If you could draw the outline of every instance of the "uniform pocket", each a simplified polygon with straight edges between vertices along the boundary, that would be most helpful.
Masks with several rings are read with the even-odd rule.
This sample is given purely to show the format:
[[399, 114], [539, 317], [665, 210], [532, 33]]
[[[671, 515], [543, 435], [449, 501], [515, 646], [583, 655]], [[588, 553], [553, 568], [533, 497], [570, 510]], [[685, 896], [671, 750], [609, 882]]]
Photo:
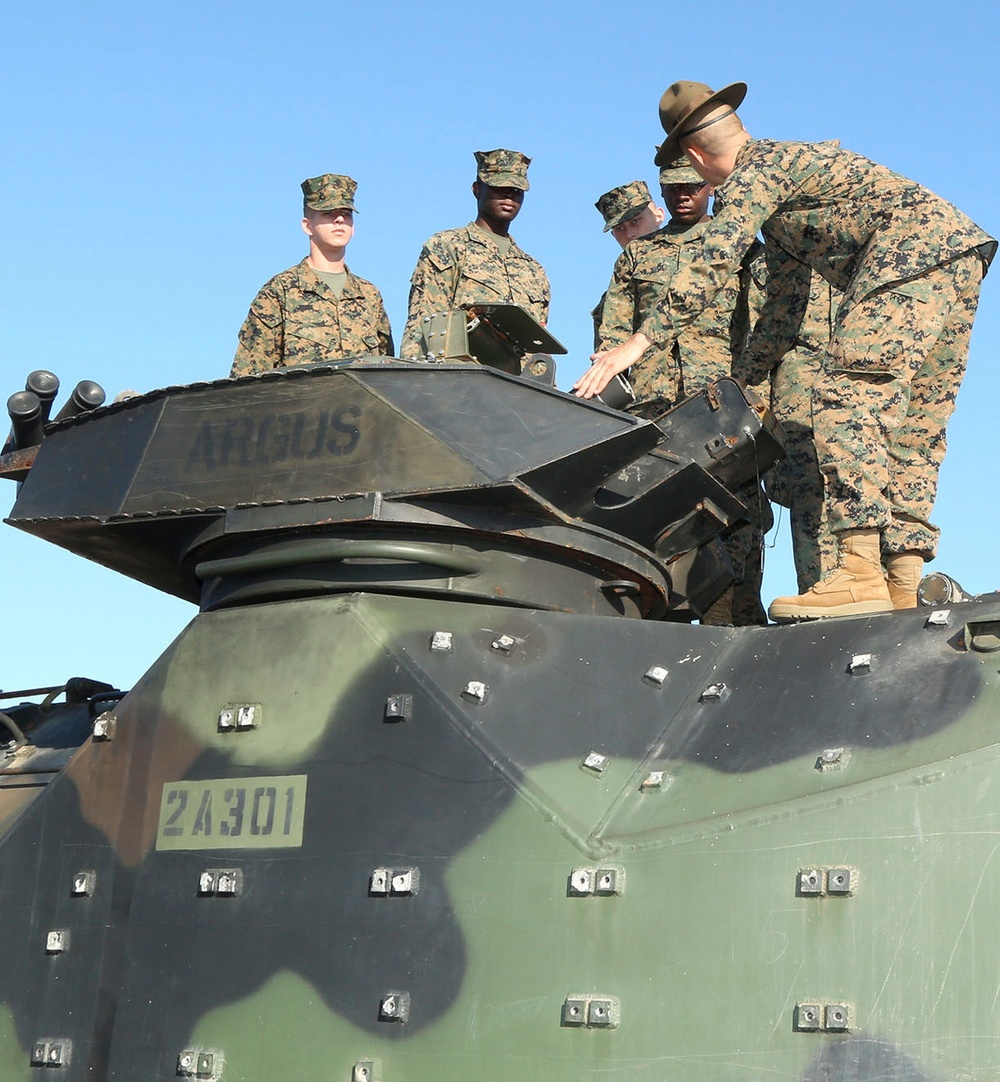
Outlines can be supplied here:
[[927, 343], [935, 341], [940, 334], [942, 319], [941, 313], [918, 296], [896, 290], [883, 290], [867, 297], [839, 313], [824, 366], [826, 371], [873, 377], [880, 381], [900, 377], [919, 364], [927, 348]]

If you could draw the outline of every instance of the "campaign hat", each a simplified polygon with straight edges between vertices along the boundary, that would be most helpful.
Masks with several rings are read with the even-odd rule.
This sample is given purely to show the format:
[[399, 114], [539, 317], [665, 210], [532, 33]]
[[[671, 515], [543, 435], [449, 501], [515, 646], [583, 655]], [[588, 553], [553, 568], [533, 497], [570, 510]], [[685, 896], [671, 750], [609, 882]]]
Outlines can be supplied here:
[[677, 155], [680, 149], [679, 141], [698, 126], [699, 117], [712, 108], [719, 105], [727, 105], [735, 110], [743, 101], [747, 92], [747, 84], [740, 82], [730, 84], [715, 92], [707, 84], [690, 81], [677, 81], [667, 88], [660, 100], [659, 109], [660, 122], [667, 137], [659, 149], [654, 160], [660, 167]]

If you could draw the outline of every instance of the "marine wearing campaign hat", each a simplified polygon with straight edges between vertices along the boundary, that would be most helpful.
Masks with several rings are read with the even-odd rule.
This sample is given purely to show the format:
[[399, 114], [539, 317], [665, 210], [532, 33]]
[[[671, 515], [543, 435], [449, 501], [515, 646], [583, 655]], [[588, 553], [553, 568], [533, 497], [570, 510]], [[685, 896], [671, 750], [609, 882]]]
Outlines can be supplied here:
[[356, 213], [354, 198], [357, 188], [357, 182], [347, 175], [325, 174], [320, 176], [304, 180], [301, 184], [304, 207], [319, 211], [327, 211], [346, 209]]
[[520, 152], [501, 148], [487, 151], [475, 151], [474, 155], [477, 163], [477, 179], [495, 188], [514, 188], [527, 192], [530, 187], [527, 177], [527, 171], [532, 159]]
[[742, 82], [733, 83], [714, 92], [707, 84], [689, 81], [677, 81], [667, 88], [661, 98], [659, 106], [659, 119], [667, 137], [658, 150], [654, 160], [656, 165], [663, 166], [680, 152], [680, 140], [709, 124], [715, 123], [721, 116], [705, 122], [704, 117], [710, 110], [721, 105], [729, 106], [728, 116], [743, 102], [747, 92], [747, 85]]
[[640, 179], [627, 184], [619, 186], [601, 195], [595, 204], [596, 209], [601, 213], [605, 221], [604, 233], [610, 231], [641, 214], [650, 204], [652, 200], [647, 184]]

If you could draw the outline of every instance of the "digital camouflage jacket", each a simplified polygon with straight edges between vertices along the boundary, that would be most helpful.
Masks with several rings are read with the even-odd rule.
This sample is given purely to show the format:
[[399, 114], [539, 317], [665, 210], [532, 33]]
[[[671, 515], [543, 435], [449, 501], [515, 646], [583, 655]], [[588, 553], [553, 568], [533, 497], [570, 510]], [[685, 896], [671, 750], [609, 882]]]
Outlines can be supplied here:
[[484, 229], [472, 223], [465, 227], [440, 232], [431, 237], [423, 246], [411, 279], [408, 316], [400, 352], [402, 359], [417, 359], [421, 354], [421, 323], [425, 317], [476, 302], [509, 303], [520, 305], [541, 324], [547, 322], [551, 288], [542, 266], [518, 246], [511, 237], [508, 250], [504, 252]]
[[230, 373], [233, 377], [259, 373], [280, 367], [364, 355], [393, 355], [391, 330], [380, 292], [372, 283], [349, 272], [339, 299], [304, 260], [269, 280], [255, 298], [239, 334], [239, 344]]
[[[756, 336], [753, 348], [773, 353], [748, 358], [747, 368], [769, 370], [781, 355], [777, 353], [807, 306], [811, 267], [843, 294], [846, 307], [881, 289], [908, 281], [971, 250], [978, 249], [986, 266], [996, 252], [997, 242], [945, 200], [903, 176], [837, 145], [751, 140], [740, 149], [733, 172], [720, 189], [723, 203], [703, 235], [700, 255], [674, 277], [665, 311], [648, 317], [648, 325], [638, 327], [659, 345], [681, 333], [726, 285], [761, 230], [767, 246], [769, 279], [784, 282], [781, 293], [769, 289], [767, 323], [784, 331]], [[782, 266], [790, 256], [799, 263]]]
[[709, 305], [688, 323], [675, 341], [672, 331], [667, 302], [675, 277], [699, 257], [710, 220], [684, 228], [669, 223], [654, 234], [633, 240], [618, 257], [604, 302], [598, 335], [601, 352], [626, 341], [635, 331], [642, 330], [655, 345], [631, 370], [630, 379], [638, 402], [656, 398], [674, 402], [705, 387], [709, 382], [730, 374], [734, 359], [740, 355], [749, 330], [746, 277], [740, 266], [732, 273]]

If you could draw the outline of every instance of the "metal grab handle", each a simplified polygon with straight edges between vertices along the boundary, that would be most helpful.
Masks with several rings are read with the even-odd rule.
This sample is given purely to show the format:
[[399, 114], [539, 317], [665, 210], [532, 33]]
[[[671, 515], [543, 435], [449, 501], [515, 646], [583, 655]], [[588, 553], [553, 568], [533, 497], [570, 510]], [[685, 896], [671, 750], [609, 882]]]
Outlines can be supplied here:
[[280, 569], [302, 563], [337, 562], [349, 559], [382, 559], [424, 564], [439, 567], [456, 574], [471, 575], [480, 573], [482, 568], [470, 559], [459, 556], [442, 546], [405, 542], [365, 540], [324, 540], [309, 540], [282, 546], [276, 550], [199, 562], [194, 569], [198, 580]]

